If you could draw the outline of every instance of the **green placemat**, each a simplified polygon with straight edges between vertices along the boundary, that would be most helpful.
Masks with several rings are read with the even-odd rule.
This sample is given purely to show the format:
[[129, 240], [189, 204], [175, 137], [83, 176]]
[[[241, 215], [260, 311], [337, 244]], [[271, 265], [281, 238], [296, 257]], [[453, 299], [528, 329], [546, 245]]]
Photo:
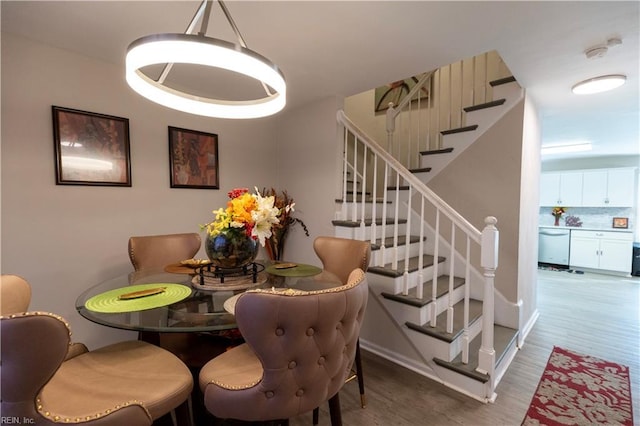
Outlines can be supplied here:
[[[172, 304], [184, 299], [191, 295], [192, 289], [184, 285], [169, 283], [150, 283], [123, 287], [105, 292], [92, 297], [85, 303], [85, 308], [94, 312], [107, 313], [118, 313], [139, 311], [151, 309]], [[120, 295], [145, 290], [158, 288], [165, 287], [165, 291], [161, 293], [132, 299], [124, 300], [119, 299]]]
[[283, 269], [277, 269], [275, 266], [277, 265], [271, 265], [266, 268], [267, 273], [273, 275], [287, 277], [304, 277], [311, 276], [319, 274], [323, 270], [320, 268], [312, 265], [304, 264], [296, 264], [296, 266], [294, 267]]

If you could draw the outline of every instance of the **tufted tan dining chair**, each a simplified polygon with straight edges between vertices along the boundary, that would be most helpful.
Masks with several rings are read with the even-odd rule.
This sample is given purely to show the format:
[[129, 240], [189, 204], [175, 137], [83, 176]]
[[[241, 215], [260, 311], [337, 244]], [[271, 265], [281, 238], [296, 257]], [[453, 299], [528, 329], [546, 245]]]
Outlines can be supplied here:
[[193, 378], [188, 368], [176, 357], [164, 349], [139, 341], [122, 341], [89, 352], [83, 344], [71, 345], [69, 326], [62, 317], [48, 312], [27, 312], [31, 291], [29, 284], [20, 276], [3, 274], [0, 278], [0, 295], [2, 302], [0, 316], [0, 348], [2, 363], [2, 379], [0, 387], [2, 418], [29, 419], [33, 424], [50, 425], [65, 423], [80, 423], [88, 425], [151, 425], [153, 421], [175, 410], [181, 424], [191, 424], [188, 401], [193, 385]]
[[197, 253], [201, 246], [201, 236], [197, 233], [181, 233], [177, 234], [154, 235], [144, 236], [133, 236], [129, 238], [128, 245], [128, 249], [129, 257], [134, 268], [137, 271], [148, 269], [161, 269], [170, 264], [179, 262], [183, 260], [193, 258]]
[[212, 359], [200, 370], [199, 381], [207, 410], [218, 418], [256, 422], [280, 420], [287, 425], [290, 418], [309, 411], [329, 400], [332, 426], [342, 425], [338, 392], [343, 387], [355, 354], [357, 339], [366, 308], [368, 293], [366, 277], [362, 270], [354, 269], [345, 285], [329, 289], [307, 292], [296, 290], [250, 290], [240, 295], [235, 306], [236, 321], [246, 342]]
[[[369, 242], [365, 241], [350, 239], [328, 236], [320, 236], [315, 239], [313, 245], [316, 254], [323, 264], [323, 269], [336, 275], [343, 283], [346, 282], [349, 272], [356, 268], [359, 268], [366, 272], [369, 266], [371, 251], [371, 246]], [[366, 400], [364, 384], [364, 380], [360, 352], [359, 340], [356, 345], [355, 366], [355, 374], [350, 375], [347, 379], [349, 381], [357, 378], [358, 382], [362, 408], [366, 407]], [[318, 424], [318, 409], [313, 411], [313, 424]]]

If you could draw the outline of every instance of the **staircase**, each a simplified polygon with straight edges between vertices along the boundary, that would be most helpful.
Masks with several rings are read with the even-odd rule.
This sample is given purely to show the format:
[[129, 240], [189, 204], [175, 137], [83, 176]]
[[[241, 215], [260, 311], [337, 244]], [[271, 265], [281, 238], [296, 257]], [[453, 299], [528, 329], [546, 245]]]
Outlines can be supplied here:
[[[522, 91], [512, 77], [492, 81], [495, 98], [467, 106], [454, 127], [443, 130], [424, 147], [415, 144], [417, 163], [411, 158], [403, 163], [393, 155], [395, 122], [390, 122], [390, 115], [400, 116], [400, 110], [412, 101], [405, 101], [387, 111], [387, 124], [391, 123], [386, 149], [376, 142], [340, 111], [337, 117], [344, 145], [342, 196], [336, 200], [336, 218], [333, 222], [336, 236], [371, 241], [372, 259], [368, 272], [370, 302], [360, 338], [362, 347], [483, 402], [494, 401], [496, 387], [516, 352], [519, 326], [519, 306], [503, 297], [494, 287], [499, 235], [494, 217], [486, 217], [483, 230], [477, 229], [427, 187], [426, 183], [466, 148], [522, 98]], [[425, 74], [408, 98], [427, 85], [432, 88], [428, 109], [431, 116], [437, 103], [434, 80], [438, 71]]]

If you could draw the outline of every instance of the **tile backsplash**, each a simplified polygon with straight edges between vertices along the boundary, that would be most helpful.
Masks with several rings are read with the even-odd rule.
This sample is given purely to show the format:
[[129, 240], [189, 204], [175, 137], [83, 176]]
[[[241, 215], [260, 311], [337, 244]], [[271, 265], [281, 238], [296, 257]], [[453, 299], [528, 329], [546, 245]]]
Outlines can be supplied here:
[[[560, 226], [565, 226], [565, 219], [568, 215], [578, 217], [582, 223], [582, 227], [589, 228], [595, 228], [608, 229], [612, 228], [613, 217], [625, 217], [629, 219], [629, 230], [635, 229], [635, 223], [633, 223], [634, 215], [634, 209], [626, 207], [613, 208], [607, 207], [568, 207], [565, 214], [560, 218]], [[554, 223], [554, 218], [551, 214], [551, 207], [541, 207], [539, 213], [539, 225], [546, 226], [552, 226]]]

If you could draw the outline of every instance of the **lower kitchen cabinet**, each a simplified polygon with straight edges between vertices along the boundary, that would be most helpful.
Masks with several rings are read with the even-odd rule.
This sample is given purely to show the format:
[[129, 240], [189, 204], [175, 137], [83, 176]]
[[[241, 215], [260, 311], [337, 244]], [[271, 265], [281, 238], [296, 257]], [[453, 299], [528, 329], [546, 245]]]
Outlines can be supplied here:
[[570, 266], [597, 269], [627, 273], [631, 272], [633, 249], [633, 234], [625, 232], [589, 231], [575, 230], [571, 230], [570, 249], [570, 257], [569, 255]]

